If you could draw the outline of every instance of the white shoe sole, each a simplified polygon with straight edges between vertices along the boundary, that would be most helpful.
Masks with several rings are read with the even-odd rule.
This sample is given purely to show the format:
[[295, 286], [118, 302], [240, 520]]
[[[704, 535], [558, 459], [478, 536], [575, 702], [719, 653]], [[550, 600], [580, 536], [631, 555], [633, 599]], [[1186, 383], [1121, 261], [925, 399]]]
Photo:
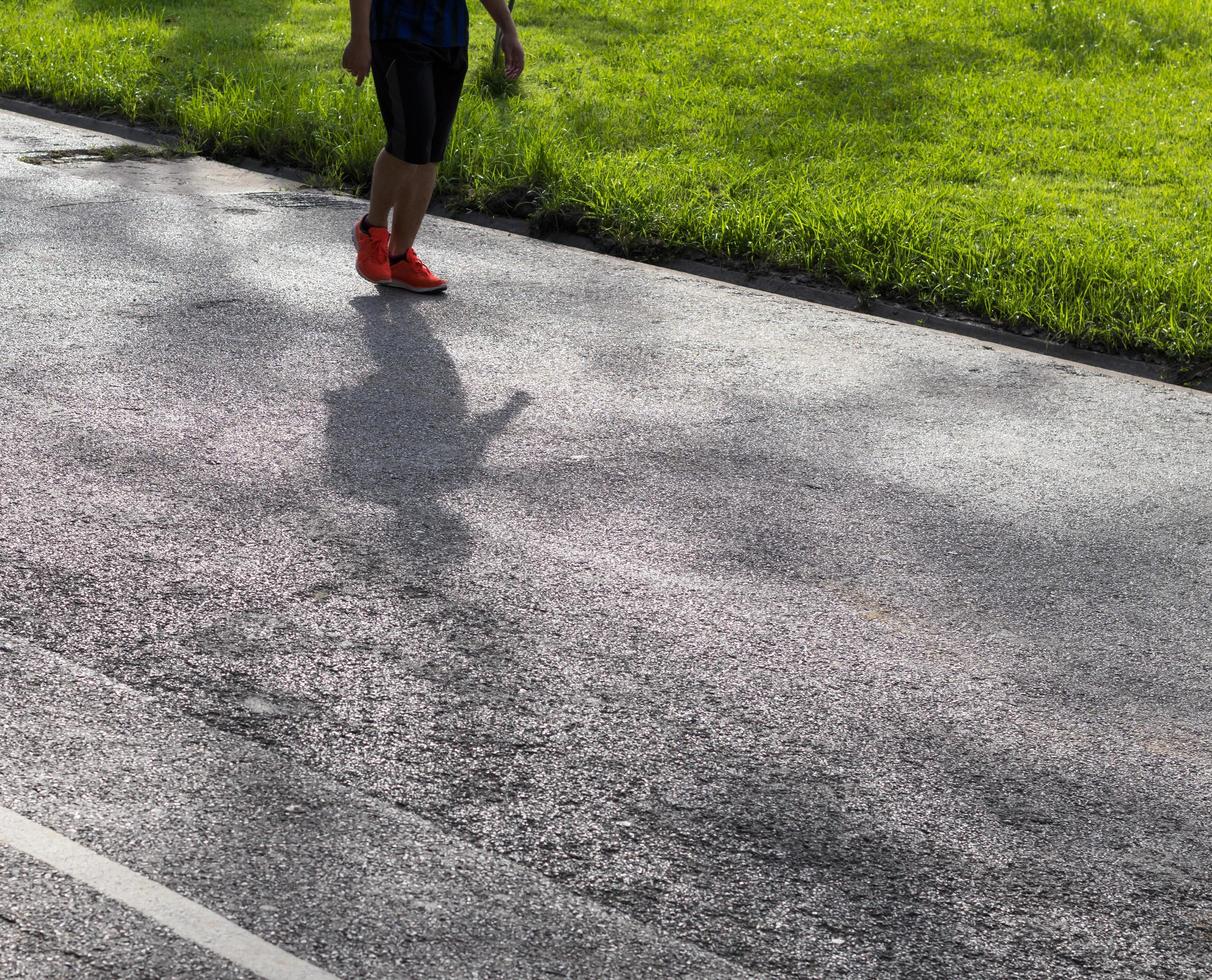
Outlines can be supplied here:
[[419, 294], [428, 294], [441, 292], [447, 289], [448, 284], [444, 284], [440, 286], [424, 288], [410, 286], [403, 283], [389, 280], [380, 284]]

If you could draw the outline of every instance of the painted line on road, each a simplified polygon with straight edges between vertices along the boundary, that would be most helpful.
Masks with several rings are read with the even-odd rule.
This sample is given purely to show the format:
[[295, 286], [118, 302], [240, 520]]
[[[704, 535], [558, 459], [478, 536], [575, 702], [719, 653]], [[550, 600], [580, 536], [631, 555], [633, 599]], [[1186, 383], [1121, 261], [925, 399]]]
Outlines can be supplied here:
[[339, 980], [335, 976], [263, 940], [209, 909], [172, 891], [166, 887], [0, 805], [0, 842], [52, 867], [156, 921], [178, 935], [268, 980]]

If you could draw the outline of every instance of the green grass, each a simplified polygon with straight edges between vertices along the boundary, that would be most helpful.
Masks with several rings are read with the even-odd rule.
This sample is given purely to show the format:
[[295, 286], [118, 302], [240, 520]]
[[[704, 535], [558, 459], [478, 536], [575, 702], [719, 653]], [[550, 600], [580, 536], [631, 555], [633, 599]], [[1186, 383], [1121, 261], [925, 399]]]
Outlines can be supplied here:
[[[519, 0], [516, 14], [528, 55], [528, 71], [519, 87], [500, 86], [489, 74], [492, 23], [473, 0], [472, 71], [443, 175], [443, 191], [477, 206], [522, 198], [538, 224], [581, 227], [641, 255], [681, 249], [802, 272], [871, 295], [1032, 325], [1079, 343], [1199, 364], [1212, 363], [1212, 241], [1209, 237], [1212, 63], [1212, 0], [1045, 0], [1041, 2], [776, 0], [755, 6], [734, 1]], [[327, 182], [364, 184], [381, 139], [372, 91], [354, 87], [337, 68], [349, 17], [344, 0], [0, 0], [0, 90], [176, 128], [188, 147], [220, 156], [252, 155], [309, 168]]]

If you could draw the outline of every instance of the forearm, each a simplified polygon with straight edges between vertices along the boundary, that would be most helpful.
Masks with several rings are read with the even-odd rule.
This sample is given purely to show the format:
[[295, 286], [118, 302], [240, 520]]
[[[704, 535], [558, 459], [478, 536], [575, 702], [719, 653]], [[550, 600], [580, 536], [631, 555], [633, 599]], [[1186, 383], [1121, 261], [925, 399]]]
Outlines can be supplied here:
[[370, 23], [370, 12], [371, 0], [350, 0], [351, 28], [351, 39], [357, 41], [369, 41]]
[[481, 0], [482, 5], [496, 23], [503, 36], [517, 35], [517, 31], [509, 7], [507, 0]]

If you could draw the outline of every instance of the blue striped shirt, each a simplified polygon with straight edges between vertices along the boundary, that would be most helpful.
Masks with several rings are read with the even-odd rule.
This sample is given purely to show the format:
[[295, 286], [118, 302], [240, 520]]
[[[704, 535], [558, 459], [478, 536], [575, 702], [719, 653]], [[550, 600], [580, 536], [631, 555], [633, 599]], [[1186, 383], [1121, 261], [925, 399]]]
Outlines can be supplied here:
[[466, 0], [372, 0], [370, 15], [370, 35], [372, 40], [402, 40], [437, 47], [466, 47], [468, 43], [468, 12]]

